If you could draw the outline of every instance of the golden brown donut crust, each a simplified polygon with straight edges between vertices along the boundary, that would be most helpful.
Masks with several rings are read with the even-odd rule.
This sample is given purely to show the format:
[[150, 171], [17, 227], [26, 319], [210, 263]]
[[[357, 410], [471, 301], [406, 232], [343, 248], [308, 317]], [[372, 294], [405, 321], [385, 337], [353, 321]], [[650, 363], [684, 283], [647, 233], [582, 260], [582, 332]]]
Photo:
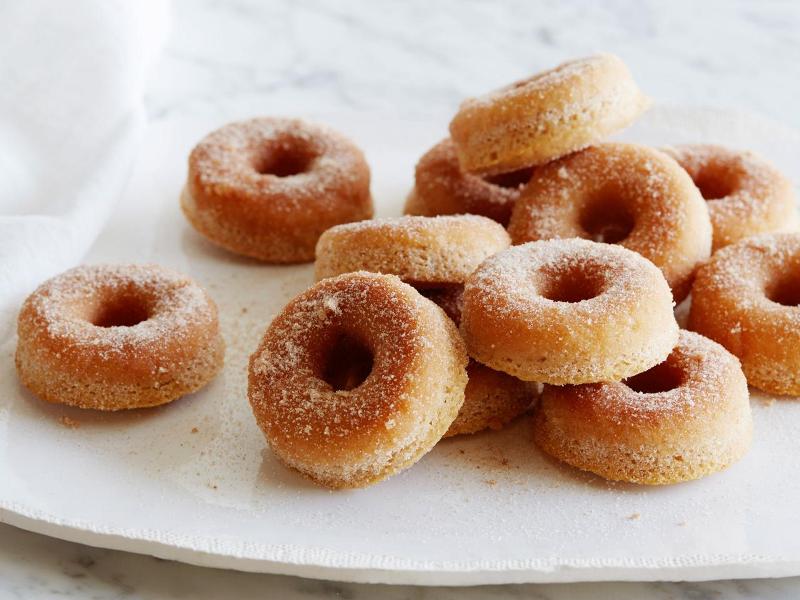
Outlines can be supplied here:
[[447, 138], [436, 145], [421, 157], [415, 168], [415, 185], [408, 197], [405, 206], [404, 213], [409, 215], [432, 216], [454, 214], [476, 214], [490, 218], [505, 226], [507, 225], [515, 202], [522, 188], [529, 181], [533, 169], [525, 169], [492, 177], [484, 178], [462, 171], [459, 164], [455, 146], [451, 139]]
[[748, 451], [752, 436], [752, 422], [747, 385], [737, 359], [718, 344], [696, 333], [681, 331], [679, 342], [665, 362], [625, 382], [587, 384], [576, 386], [545, 386], [535, 417], [534, 436], [537, 445], [547, 453], [571, 465], [612, 480], [654, 485], [669, 484], [699, 478], [723, 469], [740, 459]]
[[16, 365], [21, 382], [40, 398], [49, 402], [109, 411], [153, 406], [166, 403], [200, 388], [216, 376], [224, 362], [224, 343], [220, 334], [216, 306], [204, 291], [188, 277], [155, 265], [97, 265], [74, 268], [45, 282], [26, 299], [19, 313]]
[[524, 382], [507, 374], [491, 369], [471, 359], [467, 368], [468, 380], [465, 390], [464, 402], [455, 420], [450, 426], [444, 438], [475, 433], [488, 429], [499, 430], [514, 419], [527, 411], [536, 395], [535, 384]]
[[571, 155], [538, 169], [515, 206], [508, 230], [515, 244], [535, 240], [578, 237], [617, 243], [642, 255], [661, 269], [677, 303], [688, 295], [696, 269], [710, 254], [712, 229], [705, 202], [689, 176], [672, 158], [654, 149], [634, 144], [604, 143]]
[[[467, 358], [462, 341], [454, 324], [437, 306], [394, 276], [360, 272], [323, 280], [291, 301], [270, 325], [260, 345], [250, 360], [248, 396], [255, 416], [274, 452], [283, 462], [318, 483], [334, 488], [367, 486], [412, 465], [436, 444], [456, 417], [465, 395]], [[362, 377], [349, 378], [348, 371], [360, 368], [365, 355], [371, 356], [371, 367], [362, 370]]]
[[734, 150], [716, 145], [690, 144], [666, 148], [662, 150], [673, 157], [688, 173], [706, 199], [713, 230], [713, 251], [747, 237], [762, 233], [794, 231], [798, 226], [798, 217], [792, 184], [780, 171], [767, 161], [751, 152]]
[[574, 238], [534, 242], [510, 248], [486, 260], [470, 277], [465, 285], [461, 328], [470, 356], [491, 367], [525, 380], [556, 384], [616, 381], [643, 371], [663, 360], [669, 353], [677, 340], [678, 327], [673, 315], [671, 294], [662, 275], [654, 265], [639, 255], [622, 247]]
[[436, 287], [445, 284], [461, 284], [485, 258], [511, 245], [506, 229], [493, 220], [475, 215], [457, 215], [430, 217], [410, 216], [372, 220], [336, 226], [325, 232], [317, 243], [315, 273], [318, 280], [344, 273], [362, 270], [396, 275], [406, 282], [415, 285]]
[[334, 225], [371, 218], [373, 210], [370, 188], [370, 172], [362, 152], [347, 138], [327, 127], [296, 119], [258, 118], [229, 124], [209, 134], [194, 148], [189, 158], [188, 183], [181, 196], [181, 206], [189, 222], [209, 240], [230, 251], [271, 263], [292, 263], [313, 261], [316, 242], [323, 231]]
[[722, 248], [700, 269], [692, 291], [692, 301], [689, 318], [689, 328], [717, 341], [739, 358], [748, 381], [753, 386], [774, 394], [800, 395], [800, 284], [800, 234], [795, 233], [761, 234]]
[[649, 105], [649, 100], [640, 92], [625, 64], [616, 55], [600, 54], [595, 56], [571, 61], [480, 97], [466, 100], [450, 124], [451, 136], [456, 145], [461, 166], [464, 171], [485, 175], [509, 172], [545, 163], [598, 142], [633, 122]]

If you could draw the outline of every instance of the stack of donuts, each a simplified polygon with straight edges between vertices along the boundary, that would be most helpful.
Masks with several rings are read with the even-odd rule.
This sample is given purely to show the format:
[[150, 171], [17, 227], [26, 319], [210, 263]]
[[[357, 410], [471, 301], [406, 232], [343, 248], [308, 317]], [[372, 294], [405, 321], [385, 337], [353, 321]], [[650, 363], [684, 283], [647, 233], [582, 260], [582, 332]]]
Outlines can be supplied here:
[[[403, 217], [373, 219], [369, 168], [360, 150], [339, 133], [295, 119], [265, 118], [230, 124], [208, 135], [192, 152], [180, 207], [197, 231], [224, 249], [271, 263], [315, 262], [315, 284], [289, 302], [269, 325], [249, 364], [248, 402], [272, 450], [288, 466], [326, 487], [345, 488], [369, 485], [411, 466], [444, 438], [498, 428], [532, 410], [533, 438], [540, 449], [565, 463], [610, 479], [645, 484], [677, 483], [711, 474], [741, 459], [751, 445], [752, 427], [748, 383], [770, 393], [800, 396], [800, 237], [792, 186], [772, 165], [750, 153], [707, 145], [654, 148], [604, 140], [635, 121], [650, 105], [620, 58], [605, 54], [571, 62], [463, 103], [450, 124], [450, 136], [420, 158]], [[192, 280], [156, 266], [80, 267], [44, 283], [24, 304], [19, 317], [18, 372], [23, 383], [45, 400], [106, 411], [166, 403], [209, 382], [221, 368], [224, 350], [214, 303]], [[673, 309], [692, 293], [687, 329], [680, 329]]]

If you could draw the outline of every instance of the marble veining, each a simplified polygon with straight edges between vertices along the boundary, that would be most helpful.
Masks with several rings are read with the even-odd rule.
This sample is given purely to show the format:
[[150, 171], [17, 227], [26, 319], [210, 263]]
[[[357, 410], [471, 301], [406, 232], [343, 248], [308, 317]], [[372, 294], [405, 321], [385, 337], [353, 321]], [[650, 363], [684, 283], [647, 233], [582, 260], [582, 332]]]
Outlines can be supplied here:
[[[510, 0], [504, 3], [414, 0], [402, 3], [306, 0], [247, 1], [243, 0], [176, 1], [173, 36], [150, 83], [146, 103], [151, 121], [170, 121], [187, 114], [239, 116], [262, 113], [317, 114], [342, 110], [368, 111], [394, 118], [436, 115], [444, 127], [459, 100], [572, 57], [604, 49], [619, 54], [628, 62], [642, 88], [663, 103], [722, 107], [754, 112], [800, 129], [796, 99], [800, 90], [800, 5], [789, 2], [674, 2], [609, 0], [602, 3]], [[358, 585], [207, 569], [58, 541], [0, 524], [0, 598], [83, 598], [202, 599], [298, 598], [332, 597], [350, 599], [453, 598], [620, 599], [774, 599], [800, 597], [800, 578], [692, 583], [602, 583], [445, 588]]]

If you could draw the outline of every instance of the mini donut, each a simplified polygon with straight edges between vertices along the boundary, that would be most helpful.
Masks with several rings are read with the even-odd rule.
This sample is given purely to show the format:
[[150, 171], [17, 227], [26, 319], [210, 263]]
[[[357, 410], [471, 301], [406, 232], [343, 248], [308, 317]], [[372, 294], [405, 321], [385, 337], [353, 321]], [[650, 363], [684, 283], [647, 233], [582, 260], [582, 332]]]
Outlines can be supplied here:
[[762, 234], [719, 249], [700, 270], [693, 288], [689, 320], [689, 328], [717, 341], [739, 358], [748, 381], [753, 386], [774, 394], [800, 395], [800, 275], [800, 234], [796, 233]]
[[681, 331], [678, 343], [665, 361], [645, 372], [623, 382], [585, 384], [577, 386], [545, 386], [534, 420], [534, 440], [543, 451], [573, 466], [612, 480], [653, 485], [670, 484], [699, 478], [724, 469], [740, 459], [749, 449], [752, 436], [752, 421], [747, 385], [738, 360], [720, 345], [696, 333]]
[[409, 215], [433, 216], [451, 214], [478, 214], [492, 219], [504, 225], [508, 224], [512, 208], [522, 188], [529, 180], [532, 172], [530, 168], [485, 178], [464, 172], [460, 169], [455, 146], [450, 138], [440, 142], [425, 154], [416, 165], [415, 174], [415, 185], [406, 202], [404, 212]]
[[503, 371], [523, 380], [557, 384], [616, 381], [643, 371], [664, 360], [677, 340], [678, 326], [673, 315], [671, 294], [660, 271], [640, 255], [622, 247], [573, 238], [534, 242], [510, 248], [486, 260], [468, 279], [464, 291], [461, 330], [471, 357], [494, 369]]
[[224, 360], [224, 343], [220, 333], [216, 306], [203, 289], [186, 276], [155, 265], [95, 265], [75, 268], [46, 281], [25, 300], [19, 313], [16, 364], [18, 375], [24, 386], [45, 401], [98, 410], [113, 411], [162, 405], [201, 388], [214, 378], [221, 368]]
[[595, 143], [632, 123], [651, 103], [640, 91], [623, 61], [612, 54], [600, 54], [595, 56], [571, 61], [480, 97], [466, 100], [450, 124], [450, 134], [457, 148], [459, 162], [464, 171], [484, 175], [504, 173], [542, 164]]
[[464, 402], [456, 418], [450, 426], [444, 438], [475, 433], [488, 429], [498, 430], [528, 410], [535, 395], [535, 385], [520, 380], [507, 374], [491, 369], [471, 359], [467, 367], [468, 380], [464, 394]]
[[619, 244], [644, 256], [661, 269], [677, 303], [688, 295], [697, 266], [710, 255], [712, 230], [705, 202], [689, 176], [673, 159], [654, 149], [634, 144], [604, 143], [566, 157], [538, 169], [516, 204], [509, 226], [509, 232], [515, 244], [534, 240], [578, 237]]
[[467, 355], [455, 325], [437, 306], [394, 276], [357, 271], [321, 281], [292, 300], [270, 325], [259, 347], [250, 360], [248, 396], [257, 421], [274, 453], [287, 465], [319, 484], [333, 488], [362, 487], [383, 479], [412, 465], [434, 446], [453, 423], [465, 397]]
[[362, 152], [344, 136], [326, 127], [295, 119], [273, 118], [257, 118], [227, 125], [209, 134], [193, 149], [189, 158], [188, 182], [181, 196], [181, 208], [193, 227], [212, 242], [232, 252], [270, 263], [295, 263], [313, 261], [316, 242], [323, 231], [336, 224], [371, 218], [373, 210], [370, 188], [370, 173]]
[[799, 226], [792, 183], [770, 163], [750, 152], [741, 152], [714, 145], [683, 145], [662, 149], [686, 170], [706, 200], [713, 229], [713, 251], [747, 237], [763, 233], [795, 230]]
[[462, 284], [473, 270], [486, 258], [510, 245], [510, 240], [505, 228], [489, 218], [473, 215], [431, 217], [411, 216], [373, 220], [341, 225], [331, 228], [322, 235], [317, 245], [315, 270], [317, 280], [343, 273], [362, 270], [396, 275], [406, 282], [415, 286], [436, 287], [443, 284]]

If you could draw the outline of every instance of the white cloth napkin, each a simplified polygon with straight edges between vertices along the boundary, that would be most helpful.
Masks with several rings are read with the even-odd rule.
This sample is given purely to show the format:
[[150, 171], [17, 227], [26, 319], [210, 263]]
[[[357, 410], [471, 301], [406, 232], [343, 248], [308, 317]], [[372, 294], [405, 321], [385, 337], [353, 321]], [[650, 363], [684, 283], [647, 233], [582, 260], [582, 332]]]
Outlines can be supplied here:
[[159, 0], [48, 0], [0, 3], [0, 341], [11, 332], [19, 302], [41, 281], [79, 262], [101, 230], [127, 178], [145, 120], [143, 97], [146, 76], [166, 37], [169, 23], [169, 4]]

